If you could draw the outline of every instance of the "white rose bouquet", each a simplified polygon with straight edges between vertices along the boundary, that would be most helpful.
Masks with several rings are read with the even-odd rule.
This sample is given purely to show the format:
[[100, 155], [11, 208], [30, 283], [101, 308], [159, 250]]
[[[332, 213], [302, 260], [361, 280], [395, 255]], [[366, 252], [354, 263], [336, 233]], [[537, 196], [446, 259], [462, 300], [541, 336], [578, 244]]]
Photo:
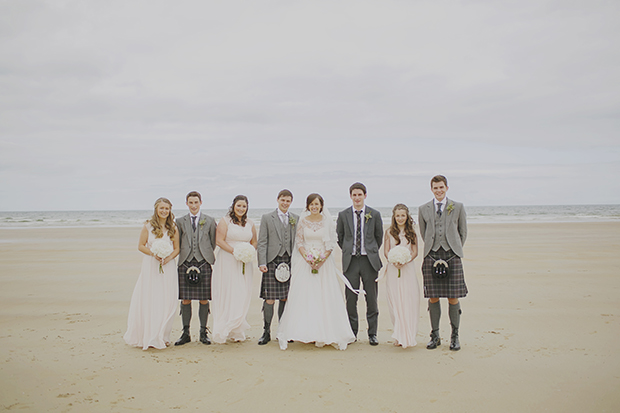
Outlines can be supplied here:
[[[307, 253], [306, 256], [307, 260], [311, 262], [311, 264], [317, 264], [322, 262], [326, 260], [326, 255], [324, 251], [321, 251], [315, 248], [311, 248]], [[318, 274], [318, 270], [313, 268], [311, 272], [314, 274]]]
[[165, 240], [162, 238], [154, 240], [151, 246], [151, 251], [156, 257], [160, 259], [159, 270], [160, 274], [164, 272], [161, 260], [162, 260], [172, 254], [173, 250], [172, 244], [167, 240]]
[[[398, 245], [391, 249], [388, 254], [387, 258], [389, 263], [394, 264], [399, 264], [403, 265], [411, 261], [412, 257], [411, 252], [409, 248], [401, 245]], [[401, 271], [399, 267], [398, 272], [398, 277], [401, 278]]]
[[251, 244], [246, 242], [238, 243], [234, 248], [233, 254], [234, 258], [243, 263], [243, 267], [242, 271], [245, 275], [245, 264], [253, 261], [255, 254], [255, 248]]

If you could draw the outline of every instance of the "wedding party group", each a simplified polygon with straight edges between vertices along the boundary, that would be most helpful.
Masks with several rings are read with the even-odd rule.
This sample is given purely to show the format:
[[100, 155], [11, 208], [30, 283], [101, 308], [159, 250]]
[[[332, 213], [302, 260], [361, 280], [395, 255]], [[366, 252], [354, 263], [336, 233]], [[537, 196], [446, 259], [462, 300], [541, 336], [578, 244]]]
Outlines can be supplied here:
[[[155, 202], [154, 213], [141, 230], [138, 248], [145, 255], [129, 308], [128, 327], [124, 337], [127, 344], [137, 347], [163, 349], [171, 344], [170, 338], [179, 303], [183, 331], [174, 346], [181, 346], [191, 341], [192, 300], [199, 301], [200, 342], [207, 344], [245, 341], [252, 290], [253, 264], [257, 259], [262, 278], [260, 289], [264, 331], [257, 344], [264, 345], [270, 343], [276, 302], [279, 321], [275, 336], [280, 348], [285, 351], [291, 342], [311, 343], [319, 347], [330, 345], [340, 350], [357, 341], [360, 326], [357, 308], [360, 295], [365, 298], [368, 344], [378, 346], [378, 281], [385, 279], [388, 306], [393, 326], [394, 345], [404, 348], [415, 346], [420, 308], [420, 290], [413, 261], [419, 253], [415, 224], [405, 204], [394, 205], [389, 227], [384, 231], [381, 213], [365, 204], [368, 189], [358, 181], [349, 187], [351, 206], [339, 212], [335, 221], [319, 193], [307, 195], [304, 211], [299, 216], [289, 211], [293, 198], [291, 191], [284, 189], [277, 194], [277, 209], [262, 216], [259, 231], [248, 217], [249, 199], [243, 195], [235, 196], [228, 212], [217, 224], [213, 218], [201, 212], [202, 195], [194, 190], [185, 196], [189, 213], [175, 220], [170, 200], [161, 197]], [[467, 295], [462, 262], [463, 248], [467, 235], [466, 213], [463, 204], [447, 198], [448, 184], [446, 177], [437, 174], [430, 182], [434, 199], [418, 208], [418, 225], [423, 244], [423, 292], [428, 301], [431, 331], [427, 349], [434, 349], [441, 345], [439, 330], [441, 314], [440, 298], [448, 298], [451, 330], [450, 350], [460, 351], [459, 332], [461, 312], [459, 299]], [[342, 253], [342, 271], [336, 264], [333, 254], [338, 245]], [[207, 329], [208, 315], [212, 313], [212, 330]], [[380, 255], [381, 251], [387, 259], [384, 267]], [[340, 281], [345, 285], [344, 297]]]

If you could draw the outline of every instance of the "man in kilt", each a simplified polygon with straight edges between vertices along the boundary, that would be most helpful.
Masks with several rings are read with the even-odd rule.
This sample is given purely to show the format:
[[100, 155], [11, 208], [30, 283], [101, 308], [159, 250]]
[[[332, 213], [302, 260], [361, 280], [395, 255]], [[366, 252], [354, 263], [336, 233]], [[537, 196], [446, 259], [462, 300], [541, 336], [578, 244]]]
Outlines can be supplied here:
[[182, 345], [191, 341], [189, 330], [192, 313], [191, 300], [199, 300], [200, 341], [208, 346], [211, 342], [207, 335], [207, 323], [209, 311], [209, 300], [211, 300], [211, 288], [212, 266], [215, 262], [214, 247], [215, 249], [216, 224], [213, 218], [200, 212], [202, 202], [200, 193], [193, 191], [186, 195], [186, 204], [189, 209], [189, 214], [177, 219], [176, 223], [179, 231], [180, 241], [180, 251], [178, 263], [179, 298], [181, 302], [181, 313], [183, 328], [183, 333], [175, 345]]
[[431, 339], [427, 345], [427, 349], [434, 349], [441, 344], [439, 332], [439, 326], [441, 314], [440, 297], [448, 297], [450, 322], [452, 329], [450, 350], [456, 351], [460, 350], [459, 331], [461, 312], [459, 298], [466, 296], [468, 291], [465, 283], [462, 262], [463, 248], [467, 235], [466, 213], [462, 203], [455, 202], [445, 197], [448, 189], [447, 178], [441, 175], [437, 175], [431, 179], [431, 189], [435, 197], [433, 200], [419, 207], [418, 218], [420, 232], [424, 242], [424, 257], [422, 268], [424, 283], [424, 296], [429, 299], [428, 304], [431, 326]]
[[290, 283], [290, 278], [283, 282], [277, 280], [275, 275], [277, 267], [282, 263], [287, 264], [290, 272], [291, 261], [299, 216], [288, 211], [293, 199], [293, 194], [289, 190], [285, 189], [279, 192], [277, 199], [278, 207], [275, 211], [263, 215], [261, 219], [257, 250], [259, 269], [263, 273], [260, 294], [263, 301], [264, 332], [257, 344], [264, 345], [271, 341], [270, 330], [273, 317], [275, 300], [279, 300], [278, 315], [279, 320], [283, 313], [288, 295]]

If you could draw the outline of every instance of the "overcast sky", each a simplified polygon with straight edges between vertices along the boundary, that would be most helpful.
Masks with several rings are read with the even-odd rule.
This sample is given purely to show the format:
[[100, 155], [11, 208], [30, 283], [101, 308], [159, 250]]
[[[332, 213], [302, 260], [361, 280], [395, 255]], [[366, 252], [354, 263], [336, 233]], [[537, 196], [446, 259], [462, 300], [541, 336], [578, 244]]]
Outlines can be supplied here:
[[577, 204], [620, 203], [620, 1], [521, 0], [517, 1], [318, 0], [134, 1], [55, 1], [0, 0], [0, 210], [65, 210], [150, 209], [156, 197], [167, 196], [180, 208], [188, 191], [200, 190], [206, 208], [226, 208], [237, 193], [249, 196], [250, 208], [275, 206], [276, 193], [284, 187], [293, 190], [297, 208], [309, 192], [321, 192], [329, 206], [348, 206], [348, 186], [358, 180], [368, 185], [368, 205], [391, 206], [400, 201], [414, 206], [430, 200], [429, 179], [440, 172], [449, 178], [449, 197], [470, 205]]

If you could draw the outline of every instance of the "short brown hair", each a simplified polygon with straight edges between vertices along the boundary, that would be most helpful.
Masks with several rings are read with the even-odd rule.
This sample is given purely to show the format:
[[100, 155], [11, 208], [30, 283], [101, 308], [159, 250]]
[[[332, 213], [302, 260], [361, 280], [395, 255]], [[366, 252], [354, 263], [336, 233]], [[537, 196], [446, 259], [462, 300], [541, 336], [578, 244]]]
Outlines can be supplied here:
[[353, 190], [358, 189], [362, 190], [365, 195], [367, 194], [367, 190], [364, 184], [360, 183], [361, 182], [357, 182], [353, 184], [352, 184], [349, 189], [350, 194], [352, 194]]
[[282, 197], [287, 196], [291, 197], [291, 201], [293, 199], [293, 195], [291, 191], [287, 189], [282, 189], [278, 194], [277, 199], [279, 199]]
[[199, 192], [195, 191], [190, 191], [186, 196], [186, 202], [188, 201], [190, 197], [198, 197], [200, 201], [201, 202], [202, 202], [201, 198], [201, 194]]
[[321, 195], [317, 193], [310, 193], [312, 194], [308, 195], [306, 202], [306, 210], [309, 210], [309, 205], [316, 199], [318, 199], [321, 205], [320, 213], [321, 212], [322, 212], [324, 205], [324, 201]]
[[448, 186], [447, 178], [445, 176], [441, 175], [437, 175], [433, 177], [430, 182], [431, 188], [432, 186], [432, 184], [435, 183], [444, 182], [445, 185]]

